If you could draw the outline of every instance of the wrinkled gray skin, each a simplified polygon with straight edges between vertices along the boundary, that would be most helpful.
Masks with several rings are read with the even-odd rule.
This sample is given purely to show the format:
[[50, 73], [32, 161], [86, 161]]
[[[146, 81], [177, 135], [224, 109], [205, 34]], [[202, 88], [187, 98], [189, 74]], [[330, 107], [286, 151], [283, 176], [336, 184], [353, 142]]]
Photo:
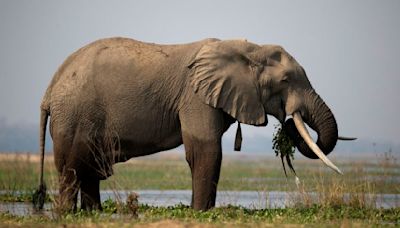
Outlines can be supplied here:
[[[41, 149], [44, 153], [44, 134], [48, 116], [50, 116], [50, 129], [54, 144], [54, 155], [60, 183], [60, 202], [65, 209], [76, 209], [77, 191], [81, 190], [81, 207], [87, 209], [100, 209], [99, 182], [112, 174], [112, 165], [117, 162], [122, 162], [134, 157], [147, 155], [177, 147], [183, 143], [186, 151], [186, 159], [192, 172], [192, 208], [199, 210], [206, 210], [214, 206], [222, 159], [221, 138], [223, 134], [235, 120], [246, 124], [262, 126], [267, 125], [267, 114], [272, 115], [283, 123], [287, 115], [299, 112], [307, 124], [318, 132], [319, 138], [319, 146], [328, 154], [335, 145], [338, 137], [336, 122], [331, 112], [312, 87], [302, 67], [282, 47], [271, 45], [258, 45], [242, 40], [233, 40], [221, 41], [214, 38], [183, 45], [163, 45], [151, 44], [123, 38], [111, 38], [97, 41], [82, 48], [71, 55], [57, 71], [46, 92], [41, 105]], [[287, 131], [296, 130], [293, 125], [287, 124]], [[304, 153], [314, 159], [316, 155]], [[300, 138], [296, 143], [304, 145]], [[302, 151], [309, 149], [306, 144]]]

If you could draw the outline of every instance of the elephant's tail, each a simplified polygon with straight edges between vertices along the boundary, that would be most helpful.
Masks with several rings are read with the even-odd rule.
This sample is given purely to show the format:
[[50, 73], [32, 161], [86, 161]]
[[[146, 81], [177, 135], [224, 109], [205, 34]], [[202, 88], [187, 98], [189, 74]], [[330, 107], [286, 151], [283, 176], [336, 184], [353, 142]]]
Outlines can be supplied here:
[[45, 146], [46, 130], [48, 118], [48, 111], [44, 109], [41, 109], [40, 120], [40, 185], [44, 185], [43, 176], [44, 168], [44, 164]]
[[41, 108], [40, 121], [40, 170], [39, 187], [34, 194], [32, 198], [34, 208], [39, 210], [43, 209], [44, 204], [46, 197], [46, 185], [43, 179], [44, 169], [45, 144], [46, 130], [49, 113], [48, 110]]

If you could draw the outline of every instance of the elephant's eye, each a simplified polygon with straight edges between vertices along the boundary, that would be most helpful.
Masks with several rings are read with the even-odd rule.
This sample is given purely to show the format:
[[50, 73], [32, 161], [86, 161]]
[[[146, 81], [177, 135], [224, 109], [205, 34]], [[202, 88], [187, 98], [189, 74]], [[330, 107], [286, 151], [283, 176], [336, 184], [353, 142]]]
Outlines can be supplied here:
[[294, 72], [292, 71], [289, 71], [285, 72], [285, 73], [282, 78], [281, 81], [285, 83], [289, 83], [290, 80], [294, 78]]
[[289, 83], [288, 77], [286, 76], [284, 76], [281, 80], [281, 82], [285, 83]]

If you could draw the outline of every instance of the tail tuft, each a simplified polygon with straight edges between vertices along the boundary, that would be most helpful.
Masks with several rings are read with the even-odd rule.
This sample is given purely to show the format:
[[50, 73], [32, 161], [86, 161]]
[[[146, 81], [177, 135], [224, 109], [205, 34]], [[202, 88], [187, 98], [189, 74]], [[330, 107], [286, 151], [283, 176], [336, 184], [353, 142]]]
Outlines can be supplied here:
[[46, 184], [44, 183], [42, 183], [37, 190], [33, 193], [32, 200], [33, 206], [35, 210], [41, 210], [43, 209], [46, 198]]

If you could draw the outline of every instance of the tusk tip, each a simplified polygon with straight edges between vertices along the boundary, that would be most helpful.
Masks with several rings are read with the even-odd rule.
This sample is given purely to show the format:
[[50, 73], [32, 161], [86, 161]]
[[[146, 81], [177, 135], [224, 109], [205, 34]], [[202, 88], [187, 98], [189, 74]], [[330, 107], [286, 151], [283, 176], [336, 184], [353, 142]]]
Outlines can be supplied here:
[[355, 137], [350, 137], [338, 136], [338, 140], [350, 141], [358, 139]]
[[341, 175], [344, 175], [342, 171], [338, 169], [339, 170], [335, 170]]

